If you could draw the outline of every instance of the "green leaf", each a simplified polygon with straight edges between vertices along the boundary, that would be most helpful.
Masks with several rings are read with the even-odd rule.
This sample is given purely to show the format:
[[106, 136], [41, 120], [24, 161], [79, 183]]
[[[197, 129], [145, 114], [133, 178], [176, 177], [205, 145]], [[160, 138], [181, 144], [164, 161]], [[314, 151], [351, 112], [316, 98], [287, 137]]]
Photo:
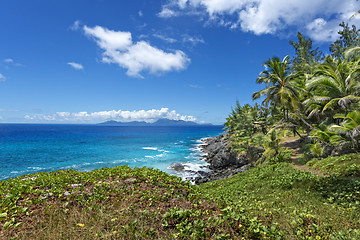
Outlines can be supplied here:
[[23, 207], [21, 211], [24, 213], [28, 211], [28, 207], [24, 207], [24, 209]]
[[7, 216], [7, 212], [3, 212], [5, 213], [0, 213], [0, 220], [5, 219]]
[[9, 228], [12, 224], [12, 222], [11, 221], [7, 221], [4, 225], [5, 226], [3, 226], [5, 230]]
[[19, 222], [15, 224], [14, 227], [14, 228], [18, 228], [21, 227], [23, 223], [21, 222]]

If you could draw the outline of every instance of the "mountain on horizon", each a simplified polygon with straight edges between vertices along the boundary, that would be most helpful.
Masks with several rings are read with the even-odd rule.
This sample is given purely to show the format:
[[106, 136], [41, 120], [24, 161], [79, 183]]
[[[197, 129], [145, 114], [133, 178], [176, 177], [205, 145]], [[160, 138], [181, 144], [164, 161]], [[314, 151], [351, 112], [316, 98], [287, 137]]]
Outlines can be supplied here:
[[149, 123], [142, 121], [121, 122], [110, 120], [105, 122], [99, 123], [100, 125], [113, 126], [210, 126], [213, 124], [201, 124], [191, 121], [176, 120], [164, 119], [160, 119], [153, 123]]

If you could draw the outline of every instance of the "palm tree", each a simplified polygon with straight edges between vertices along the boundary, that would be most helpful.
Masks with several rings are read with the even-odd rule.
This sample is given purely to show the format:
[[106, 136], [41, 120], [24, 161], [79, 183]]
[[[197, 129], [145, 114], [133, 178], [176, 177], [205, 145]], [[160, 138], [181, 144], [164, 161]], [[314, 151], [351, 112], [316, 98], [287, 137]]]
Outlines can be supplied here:
[[281, 62], [278, 57], [274, 57], [270, 59], [264, 63], [265, 71], [261, 72], [257, 79], [257, 83], [266, 83], [266, 88], [257, 92], [253, 94], [253, 100], [257, 99], [263, 96], [266, 96], [263, 101], [266, 105], [270, 104], [274, 110], [278, 105], [282, 105], [281, 109], [283, 113], [283, 119], [288, 122], [289, 118], [289, 111], [295, 111], [301, 108], [301, 93], [305, 93], [305, 90], [297, 86], [297, 82], [300, 78], [302, 74], [299, 72], [291, 72], [290, 67], [289, 56], [286, 56]]
[[344, 120], [339, 124], [341, 125], [333, 125], [329, 127], [329, 130], [337, 134], [333, 136], [329, 139], [333, 144], [338, 146], [342, 149], [347, 148], [352, 148], [352, 149], [357, 151], [359, 150], [360, 138], [360, 112], [358, 111], [354, 111], [349, 113], [345, 116], [346, 115], [338, 114], [333, 117], [336, 118], [340, 118]]
[[354, 64], [354, 62], [340, 59], [335, 59], [330, 56], [326, 58], [325, 62], [317, 67], [314, 77], [307, 81], [305, 87], [312, 95], [310, 98], [304, 101], [309, 117], [317, 114], [328, 115], [332, 116], [335, 111], [339, 113], [339, 106], [343, 113], [347, 113], [351, 104], [360, 100], [360, 84], [359, 77], [360, 69], [358, 64]]

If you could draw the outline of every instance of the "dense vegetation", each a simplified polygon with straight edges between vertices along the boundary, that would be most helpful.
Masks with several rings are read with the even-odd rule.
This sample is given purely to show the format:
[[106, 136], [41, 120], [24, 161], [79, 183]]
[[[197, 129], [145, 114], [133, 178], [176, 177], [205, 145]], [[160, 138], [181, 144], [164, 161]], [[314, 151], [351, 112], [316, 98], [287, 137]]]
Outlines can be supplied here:
[[243, 106], [237, 103], [225, 124], [236, 148], [240, 151], [249, 149], [248, 145], [253, 144], [273, 149], [276, 154], [270, 157], [278, 156], [279, 148], [277, 142], [278, 134], [291, 133], [309, 141], [309, 148], [312, 156], [321, 157], [332, 155], [340, 155], [346, 153], [359, 152], [360, 130], [360, 49], [359, 45], [360, 41], [359, 31], [354, 25], [350, 28], [347, 24], [341, 23], [340, 39], [329, 46], [330, 55], [326, 56], [317, 49], [312, 49], [312, 41], [304, 37], [299, 33], [297, 42], [289, 41], [295, 51], [295, 56], [291, 57], [287, 56], [283, 59], [276, 57], [271, 58], [264, 63], [265, 70], [258, 76], [257, 83], [265, 85], [265, 88], [253, 94], [253, 100], [262, 99], [262, 105], [251, 106], [247, 104]]

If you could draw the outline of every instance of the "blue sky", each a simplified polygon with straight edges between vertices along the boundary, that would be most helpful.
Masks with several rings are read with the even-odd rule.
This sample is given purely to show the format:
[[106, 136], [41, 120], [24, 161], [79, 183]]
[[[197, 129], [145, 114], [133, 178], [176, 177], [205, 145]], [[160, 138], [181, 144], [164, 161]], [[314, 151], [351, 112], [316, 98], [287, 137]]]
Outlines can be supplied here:
[[121, 1], [117, 0], [57, 1], [41, 0], [1, 0], [0, 5], [0, 122], [31, 123], [95, 123], [111, 119], [121, 121], [154, 121], [160, 118], [191, 120], [218, 124], [223, 123], [237, 99], [243, 104], [252, 102], [250, 94], [261, 89], [255, 82], [257, 76], [263, 70], [262, 63], [272, 56], [294, 55], [294, 51], [287, 41], [296, 39], [297, 30], [314, 40], [314, 44], [327, 52], [329, 43], [337, 39], [338, 24], [343, 20], [359, 26], [360, 20], [358, 16], [349, 20], [351, 15], [360, 8], [360, 3], [354, 0], [304, 0], [300, 1], [278, 0], [164, 0], [160, 1], [142, 0]]

